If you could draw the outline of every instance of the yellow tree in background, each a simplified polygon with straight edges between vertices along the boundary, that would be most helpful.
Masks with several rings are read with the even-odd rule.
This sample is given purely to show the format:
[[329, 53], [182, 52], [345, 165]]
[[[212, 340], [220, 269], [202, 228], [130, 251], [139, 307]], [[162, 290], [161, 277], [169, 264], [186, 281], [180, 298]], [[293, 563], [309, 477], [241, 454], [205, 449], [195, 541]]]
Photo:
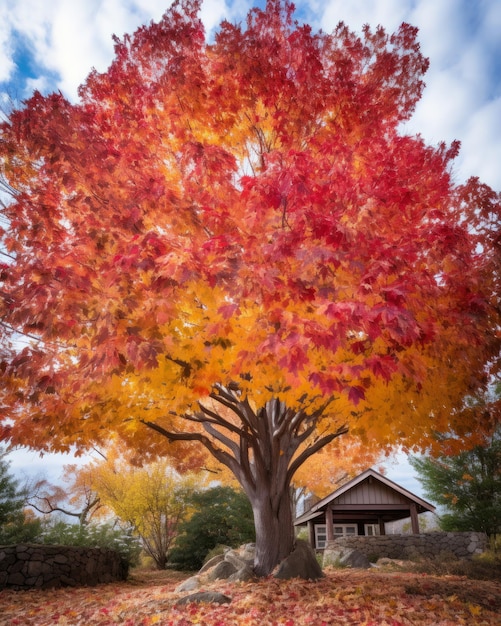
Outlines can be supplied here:
[[89, 476], [93, 489], [102, 504], [110, 510], [122, 521], [129, 525], [141, 539], [144, 550], [154, 561], [157, 569], [165, 569], [169, 551], [176, 536], [179, 523], [185, 519], [189, 512], [190, 496], [196, 488], [203, 485], [200, 477], [191, 474], [179, 475], [165, 459], [140, 467], [135, 467], [122, 458], [110, 453], [106, 461], [95, 463], [81, 470], [80, 473]]

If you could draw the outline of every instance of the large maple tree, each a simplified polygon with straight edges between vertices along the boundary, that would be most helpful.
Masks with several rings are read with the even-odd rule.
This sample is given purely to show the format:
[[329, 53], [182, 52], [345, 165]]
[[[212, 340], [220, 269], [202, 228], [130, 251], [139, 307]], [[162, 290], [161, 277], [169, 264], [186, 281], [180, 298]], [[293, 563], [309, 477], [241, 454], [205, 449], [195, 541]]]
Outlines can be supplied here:
[[400, 132], [421, 94], [427, 62], [419, 50], [416, 29], [405, 23], [393, 36], [379, 28], [356, 35], [341, 23], [331, 35], [294, 22], [294, 6], [274, 0], [249, 12], [245, 26], [222, 22], [214, 41], [206, 42], [196, 0], [173, 4], [162, 20], [116, 42], [115, 59], [106, 73], [91, 72], [74, 105], [59, 94], [35, 94], [2, 123], [0, 153], [3, 189], [0, 299], [2, 440], [46, 450], [82, 449], [117, 437], [136, 450], [138, 461], [169, 453], [183, 468], [207, 463], [207, 454], [232, 472], [251, 500], [257, 532], [256, 573], [267, 574], [294, 546], [289, 485], [300, 467], [347, 431], [368, 446], [427, 445], [438, 432], [456, 432], [456, 442], [493, 420], [459, 411], [464, 397], [485, 386], [499, 350], [499, 305], [494, 287], [499, 196], [477, 181], [455, 186], [450, 171], [458, 145], [430, 147], [419, 137]]

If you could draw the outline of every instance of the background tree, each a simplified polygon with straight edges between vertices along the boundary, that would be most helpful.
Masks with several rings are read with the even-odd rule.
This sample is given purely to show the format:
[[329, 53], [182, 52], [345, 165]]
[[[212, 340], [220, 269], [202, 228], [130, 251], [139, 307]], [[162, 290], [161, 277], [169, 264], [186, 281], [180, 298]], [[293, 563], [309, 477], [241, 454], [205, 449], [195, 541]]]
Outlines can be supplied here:
[[7, 459], [7, 454], [4, 450], [0, 450], [0, 544], [8, 544], [33, 541], [40, 532], [41, 526], [40, 521], [32, 516], [26, 508], [26, 503], [27, 495], [26, 491], [20, 487], [19, 482], [9, 473], [9, 463]]
[[255, 533], [252, 510], [248, 498], [241, 490], [235, 490], [230, 487], [221, 486], [194, 493], [191, 499], [192, 515], [179, 526], [179, 533], [175, 541], [175, 545], [170, 555], [170, 561], [180, 567], [190, 570], [199, 570], [209, 552], [218, 546], [238, 547], [242, 544], [255, 541]]
[[442, 529], [448, 531], [475, 531], [484, 532], [492, 537], [501, 532], [501, 428], [499, 427], [491, 437], [486, 437], [484, 443], [454, 456], [426, 457], [415, 457], [410, 459], [411, 464], [418, 474], [426, 495], [445, 509], [445, 513], [440, 515], [439, 522]]
[[96, 464], [82, 470], [89, 475], [94, 489], [102, 503], [112, 511], [119, 519], [128, 524], [141, 539], [145, 552], [152, 557], [158, 569], [165, 569], [169, 552], [178, 532], [179, 525], [188, 514], [190, 503], [190, 497], [196, 484], [200, 484], [200, 479], [192, 475], [181, 476], [170, 467], [167, 461], [163, 460], [149, 464], [139, 468], [131, 465], [125, 460], [109, 454], [107, 461]]
[[113, 434], [136, 451], [138, 463], [168, 454], [182, 470], [205, 464], [209, 454], [234, 475], [252, 504], [256, 530], [256, 574], [266, 575], [294, 546], [289, 484], [299, 469], [315, 454], [348, 432], [369, 447], [424, 446], [439, 432], [456, 431], [455, 445], [493, 425], [481, 415], [459, 413], [463, 396], [485, 386], [499, 351], [499, 313], [491, 271], [499, 255], [493, 223], [499, 219], [499, 196], [475, 180], [456, 187], [449, 173], [458, 145], [427, 147], [421, 138], [401, 135], [401, 123], [410, 117], [421, 94], [427, 62], [419, 50], [416, 29], [404, 23], [394, 35], [366, 27], [359, 38], [341, 23], [331, 35], [294, 22], [292, 4], [269, 0], [264, 10], [251, 9], [244, 27], [223, 22], [213, 44], [206, 43], [196, 1], [176, 2], [160, 21], [116, 42], [116, 58], [106, 73], [92, 72], [80, 91], [80, 101], [72, 106], [59, 93], [44, 97], [37, 93], [1, 125], [0, 175], [10, 199], [2, 208], [0, 296], [2, 440], [51, 450], [85, 449], [94, 444], [105, 446]]
[[72, 518], [76, 518], [81, 526], [87, 525], [92, 520], [106, 513], [99, 497], [92, 486], [90, 474], [74, 464], [65, 466], [63, 479], [67, 486], [55, 485], [45, 479], [37, 481], [29, 491], [28, 504], [36, 511], [45, 515], [53, 513], [61, 513]]

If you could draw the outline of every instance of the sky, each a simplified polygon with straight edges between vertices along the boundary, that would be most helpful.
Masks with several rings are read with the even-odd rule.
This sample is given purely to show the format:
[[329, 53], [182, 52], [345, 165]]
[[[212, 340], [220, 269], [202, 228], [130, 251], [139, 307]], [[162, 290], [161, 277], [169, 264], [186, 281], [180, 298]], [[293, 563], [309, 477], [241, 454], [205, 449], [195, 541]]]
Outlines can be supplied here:
[[[420, 133], [429, 144], [460, 140], [462, 148], [454, 168], [454, 180], [459, 183], [471, 176], [478, 176], [497, 191], [501, 191], [501, 2], [496, 0], [339, 0], [296, 1], [298, 19], [326, 32], [332, 31], [341, 20], [358, 32], [366, 22], [374, 28], [380, 24], [389, 32], [394, 32], [403, 21], [419, 27], [419, 39], [423, 53], [430, 59], [430, 68], [425, 78], [427, 86], [413, 117], [404, 130], [410, 133]], [[92, 68], [105, 72], [113, 57], [113, 34], [121, 37], [136, 30], [140, 25], [159, 20], [170, 3], [164, 0], [10, 0], [0, 0], [0, 108], [6, 108], [9, 100], [19, 101], [30, 96], [35, 88], [45, 94], [59, 90], [71, 101], [77, 102], [77, 90]], [[209, 39], [223, 18], [233, 22], [243, 21], [247, 12], [257, 0], [203, 0], [201, 15]], [[32, 452], [12, 458], [12, 468], [22, 468], [32, 473], [39, 470], [53, 474], [61, 464], [60, 459], [49, 456], [42, 459]], [[389, 464], [388, 476], [419, 495], [422, 491], [404, 457], [399, 456], [396, 463]]]

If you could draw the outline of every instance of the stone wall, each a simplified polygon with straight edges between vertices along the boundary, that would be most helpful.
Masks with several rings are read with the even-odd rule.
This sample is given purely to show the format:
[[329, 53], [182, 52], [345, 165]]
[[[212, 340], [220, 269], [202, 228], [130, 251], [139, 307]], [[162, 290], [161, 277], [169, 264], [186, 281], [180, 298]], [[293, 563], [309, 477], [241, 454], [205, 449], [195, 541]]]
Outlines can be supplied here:
[[0, 546], [0, 589], [9, 587], [14, 589], [93, 585], [127, 579], [128, 565], [116, 551], [100, 548], [93, 548], [43, 545], [37, 544], [21, 544], [17, 545]]
[[431, 533], [396, 535], [366, 536], [351, 536], [338, 538], [328, 544], [324, 553], [324, 560], [331, 546], [351, 548], [363, 553], [372, 561], [385, 557], [393, 559], [415, 559], [421, 557], [435, 557], [447, 554], [452, 554], [459, 558], [471, 558], [476, 554], [482, 553], [487, 547], [488, 543], [487, 537], [484, 533], [472, 532], [435, 532]]

